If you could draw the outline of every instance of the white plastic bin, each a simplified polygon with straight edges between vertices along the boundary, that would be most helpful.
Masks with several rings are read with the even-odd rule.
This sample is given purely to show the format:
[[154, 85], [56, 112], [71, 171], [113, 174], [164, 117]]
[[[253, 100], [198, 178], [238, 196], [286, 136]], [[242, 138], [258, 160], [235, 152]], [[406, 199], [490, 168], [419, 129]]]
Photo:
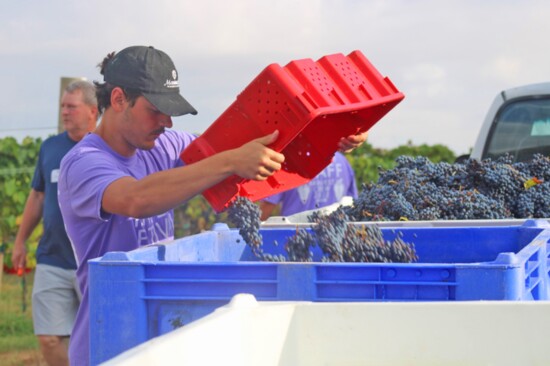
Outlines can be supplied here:
[[252, 295], [241, 294], [234, 297], [229, 305], [219, 308], [212, 314], [172, 332], [153, 339], [121, 354], [104, 364], [121, 366], [156, 365], [236, 365], [240, 366], [301, 365], [423, 365], [550, 365], [550, 301], [532, 302], [505, 301], [501, 302], [367, 303], [257, 302]]

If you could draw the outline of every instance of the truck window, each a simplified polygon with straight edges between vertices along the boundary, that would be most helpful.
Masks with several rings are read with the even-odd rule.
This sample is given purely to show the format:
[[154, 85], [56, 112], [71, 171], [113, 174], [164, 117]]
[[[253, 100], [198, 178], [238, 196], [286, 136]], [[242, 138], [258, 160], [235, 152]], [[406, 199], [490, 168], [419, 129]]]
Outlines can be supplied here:
[[538, 99], [529, 99], [514, 101], [504, 105], [498, 113], [489, 133], [488, 142], [483, 158], [490, 158], [494, 159], [507, 153], [511, 153], [515, 161], [523, 161], [530, 160], [534, 154], [538, 153], [546, 155], [550, 155], [550, 98], [542, 98]]

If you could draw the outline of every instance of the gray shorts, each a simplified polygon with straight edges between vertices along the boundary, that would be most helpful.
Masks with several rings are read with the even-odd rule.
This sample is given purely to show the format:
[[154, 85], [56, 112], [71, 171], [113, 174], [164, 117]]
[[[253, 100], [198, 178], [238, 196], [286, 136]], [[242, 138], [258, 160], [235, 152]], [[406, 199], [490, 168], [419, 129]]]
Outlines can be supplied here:
[[76, 271], [64, 269], [48, 265], [40, 264], [36, 266], [32, 296], [32, 307], [34, 330], [35, 335], [47, 335], [70, 336], [74, 322], [81, 298], [76, 279]]

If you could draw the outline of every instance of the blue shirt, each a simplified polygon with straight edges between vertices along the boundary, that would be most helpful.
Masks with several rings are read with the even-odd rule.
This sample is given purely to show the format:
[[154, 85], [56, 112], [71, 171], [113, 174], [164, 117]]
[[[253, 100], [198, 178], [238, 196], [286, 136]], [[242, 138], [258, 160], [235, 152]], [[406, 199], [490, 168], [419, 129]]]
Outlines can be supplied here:
[[66, 269], [76, 269], [76, 260], [69, 240], [64, 227], [64, 224], [58, 202], [57, 189], [60, 163], [62, 159], [71, 148], [75, 146], [77, 142], [70, 139], [67, 132], [62, 133], [48, 138], [41, 144], [38, 160], [31, 185], [34, 190], [44, 193], [43, 218], [43, 234], [40, 240], [36, 253], [36, 259], [38, 264], [45, 264]]

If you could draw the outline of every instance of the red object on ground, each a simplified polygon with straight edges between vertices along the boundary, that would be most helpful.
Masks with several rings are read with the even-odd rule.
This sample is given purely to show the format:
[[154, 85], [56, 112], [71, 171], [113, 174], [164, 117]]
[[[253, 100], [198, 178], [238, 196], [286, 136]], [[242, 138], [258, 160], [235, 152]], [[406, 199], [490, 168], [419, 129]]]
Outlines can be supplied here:
[[181, 154], [181, 159], [188, 165], [219, 152], [238, 147], [251, 140], [268, 134], [276, 130], [280, 130], [279, 139], [269, 147], [284, 154], [286, 159], [283, 168], [265, 181], [260, 182], [232, 176], [205, 191], [203, 195], [217, 212], [225, 210], [236, 196], [243, 196], [255, 201], [306, 183], [313, 178], [329, 164], [338, 148], [340, 138], [367, 131], [405, 97], [387, 78], [381, 75], [360, 51], [354, 51], [347, 56], [336, 54], [325, 56], [316, 61], [305, 59], [293, 61], [282, 67], [277, 64], [269, 65], [238, 95], [235, 102], [199, 137]]
[[3, 272], [7, 274], [11, 274], [21, 276], [23, 275], [23, 273], [27, 274], [31, 272], [32, 272], [33, 268], [26, 268], [25, 267], [24, 272], [22, 268], [17, 269], [13, 267], [11, 267], [3, 266]]

